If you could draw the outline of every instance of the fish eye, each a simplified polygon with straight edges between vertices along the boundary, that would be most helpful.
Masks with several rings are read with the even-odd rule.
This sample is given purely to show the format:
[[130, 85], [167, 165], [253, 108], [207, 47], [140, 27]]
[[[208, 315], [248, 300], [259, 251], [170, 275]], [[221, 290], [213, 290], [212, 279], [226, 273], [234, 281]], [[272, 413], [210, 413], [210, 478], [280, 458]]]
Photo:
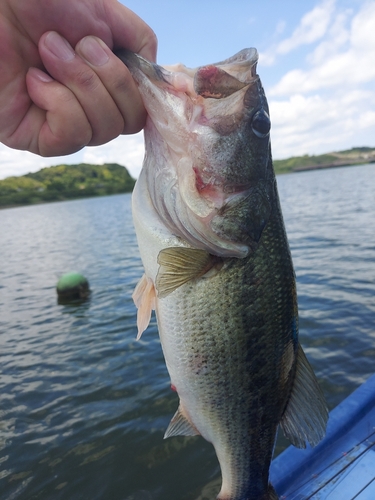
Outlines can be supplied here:
[[271, 126], [270, 118], [267, 112], [263, 108], [254, 114], [251, 124], [252, 128], [255, 135], [260, 138], [265, 138], [269, 133]]

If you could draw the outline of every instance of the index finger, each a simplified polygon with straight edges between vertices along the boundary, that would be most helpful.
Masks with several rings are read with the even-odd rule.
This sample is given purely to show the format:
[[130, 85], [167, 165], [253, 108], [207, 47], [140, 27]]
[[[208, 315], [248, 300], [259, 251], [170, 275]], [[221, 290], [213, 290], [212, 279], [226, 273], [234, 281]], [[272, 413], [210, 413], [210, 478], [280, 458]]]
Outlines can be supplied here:
[[113, 39], [113, 48], [126, 48], [141, 55], [152, 62], [156, 62], [157, 42], [157, 37], [151, 28], [139, 17], [132, 11], [123, 5], [119, 4], [119, 9], [115, 11], [111, 9], [108, 13]]

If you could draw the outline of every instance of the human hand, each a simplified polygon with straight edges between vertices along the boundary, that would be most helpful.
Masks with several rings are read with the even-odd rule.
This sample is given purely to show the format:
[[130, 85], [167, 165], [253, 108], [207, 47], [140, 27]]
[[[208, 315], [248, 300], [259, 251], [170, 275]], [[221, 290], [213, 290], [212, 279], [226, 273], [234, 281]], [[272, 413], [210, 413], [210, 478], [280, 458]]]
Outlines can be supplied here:
[[150, 60], [155, 60], [156, 50], [156, 37], [150, 28], [130, 10], [114, 0], [0, 0], [0, 141], [12, 148], [23, 149], [45, 156], [53, 156], [73, 153], [85, 146], [103, 144], [123, 133], [136, 133], [143, 127], [146, 115], [137, 87], [125, 65], [113, 54], [111, 49], [123, 47], [138, 53]]

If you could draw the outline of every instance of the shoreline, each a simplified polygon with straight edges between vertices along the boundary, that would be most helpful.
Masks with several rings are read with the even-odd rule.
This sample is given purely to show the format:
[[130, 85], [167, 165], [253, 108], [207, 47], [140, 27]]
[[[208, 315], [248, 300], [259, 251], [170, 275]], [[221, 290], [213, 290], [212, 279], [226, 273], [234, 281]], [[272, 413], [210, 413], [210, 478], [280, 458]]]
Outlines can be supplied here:
[[291, 172], [299, 172], [311, 170], [327, 169], [332, 168], [336, 168], [350, 166], [357, 166], [375, 163], [375, 158], [371, 156], [371, 158], [365, 161], [359, 162], [355, 160], [352, 161], [348, 160], [338, 160], [334, 162], [323, 164], [319, 164], [306, 166], [296, 167], [292, 168]]
[[[371, 157], [363, 161], [353, 160], [338, 160], [333, 162], [311, 165], [296, 167], [291, 168], [290, 170], [277, 172], [276, 170], [274, 175], [281, 175], [299, 172], [337, 168], [349, 166], [358, 166], [375, 163], [375, 156], [371, 156]], [[115, 195], [131, 193], [133, 191], [126, 191], [122, 193], [115, 193], [101, 194], [89, 196], [84, 196], [71, 198], [50, 200], [46, 201], [39, 201], [34, 203], [30, 203], [6, 205], [0, 205], [0, 210], [5, 209], [15, 208], [27, 206], [35, 206], [43, 204], [54, 203], [58, 202], [71, 201], [83, 199], [96, 198], [104, 196], [113, 196]]]
[[74, 201], [86, 199], [98, 198], [106, 196], [114, 196], [118, 195], [131, 194], [133, 191], [123, 191], [125, 192], [115, 193], [101, 194], [89, 196], [84, 196], [72, 198], [60, 199], [40, 201], [33, 203], [16, 204], [8, 205], [0, 205], [0, 210], [5, 209], [17, 208], [21, 207], [30, 206], [35, 206], [53, 203], [70, 201]]

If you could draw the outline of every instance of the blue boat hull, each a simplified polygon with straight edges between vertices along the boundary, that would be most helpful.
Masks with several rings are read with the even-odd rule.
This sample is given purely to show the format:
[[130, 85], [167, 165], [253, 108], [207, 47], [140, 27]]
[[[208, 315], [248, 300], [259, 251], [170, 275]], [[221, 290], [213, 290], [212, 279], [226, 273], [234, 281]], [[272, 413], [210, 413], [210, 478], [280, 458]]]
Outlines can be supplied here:
[[291, 446], [277, 457], [272, 463], [270, 473], [271, 482], [282, 500], [354, 500], [375, 500], [375, 374], [347, 398], [330, 413], [326, 437], [317, 447], [300, 450]]

